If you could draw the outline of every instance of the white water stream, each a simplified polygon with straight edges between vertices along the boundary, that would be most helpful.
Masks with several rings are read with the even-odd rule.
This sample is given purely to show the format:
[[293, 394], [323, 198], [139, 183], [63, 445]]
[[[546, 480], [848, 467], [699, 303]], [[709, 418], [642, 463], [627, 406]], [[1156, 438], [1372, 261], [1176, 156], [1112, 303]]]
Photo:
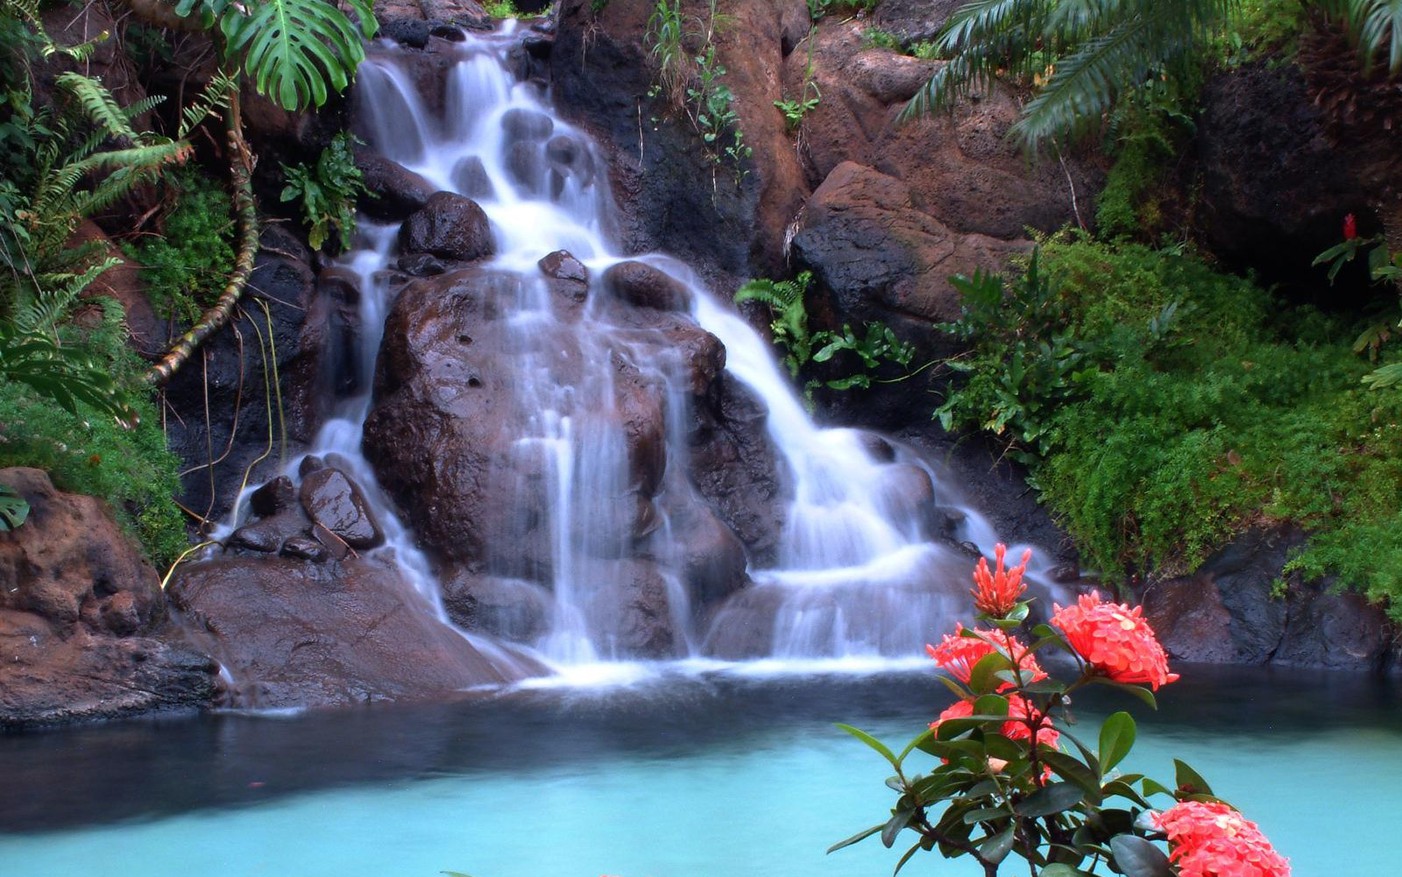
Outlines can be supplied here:
[[[548, 475], [550, 630], [531, 645], [557, 667], [627, 659], [612, 618], [588, 607], [602, 558], [626, 557], [632, 549], [615, 524], [620, 497], [628, 497], [636, 481], [619, 418], [597, 416], [616, 409], [615, 374], [621, 361], [658, 388], [667, 424], [667, 468], [674, 471], [686, 463], [684, 362], [647, 360], [608, 320], [596, 278], [627, 257], [606, 234], [613, 203], [605, 181], [605, 163], [584, 134], [555, 115], [537, 85], [514, 80], [505, 59], [517, 38], [509, 27], [492, 35], [468, 35], [447, 75], [440, 111], [426, 105], [398, 51], [387, 46], [372, 53], [357, 76], [358, 131], [371, 147], [441, 188], [474, 198], [490, 219], [496, 250], [489, 268], [518, 276], [508, 320], [521, 352], [512, 372], [514, 404], [532, 412], [514, 441], [517, 453], [537, 456]], [[703, 631], [691, 600], [671, 566], [660, 564], [680, 657], [697, 656], [742, 627], [769, 624], [770, 657], [788, 659], [910, 658], [965, 610], [971, 562], [966, 554], [929, 539], [920, 516], [949, 493], [914, 455], [857, 431], [816, 427], [763, 337], [698, 283], [690, 269], [660, 255], [637, 257], [684, 283], [691, 290], [693, 320], [724, 343], [728, 373], [748, 387], [767, 409], [767, 427], [791, 495], [773, 569], [751, 569], [748, 593], [724, 605]], [[423, 593], [443, 614], [429, 562], [392, 512], [360, 450], [373, 370], [390, 296], [384, 270], [396, 256], [396, 228], [362, 219], [359, 246], [341, 261], [360, 277], [363, 332], [358, 360], [365, 396], [349, 401], [321, 431], [310, 453], [334, 459], [358, 478], [377, 506], [390, 549]], [[557, 321], [538, 261], [563, 249], [587, 266], [593, 284], [581, 320], [573, 330]], [[561, 377], [562, 350], [545, 349], [564, 330], [590, 367], [579, 377]], [[969, 511], [959, 538], [990, 552], [994, 536], [981, 518]], [[659, 509], [661, 537], [681, 545], [687, 536]], [[652, 553], [681, 555], [679, 547]]]

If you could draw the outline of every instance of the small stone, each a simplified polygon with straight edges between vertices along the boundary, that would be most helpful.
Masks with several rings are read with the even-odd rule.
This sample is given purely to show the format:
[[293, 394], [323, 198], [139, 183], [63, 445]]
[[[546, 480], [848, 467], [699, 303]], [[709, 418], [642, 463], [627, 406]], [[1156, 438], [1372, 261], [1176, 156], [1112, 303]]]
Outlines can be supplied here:
[[310, 561], [314, 563], [322, 563], [331, 558], [331, 551], [323, 544], [313, 537], [296, 536], [285, 541], [280, 550], [280, 554]]

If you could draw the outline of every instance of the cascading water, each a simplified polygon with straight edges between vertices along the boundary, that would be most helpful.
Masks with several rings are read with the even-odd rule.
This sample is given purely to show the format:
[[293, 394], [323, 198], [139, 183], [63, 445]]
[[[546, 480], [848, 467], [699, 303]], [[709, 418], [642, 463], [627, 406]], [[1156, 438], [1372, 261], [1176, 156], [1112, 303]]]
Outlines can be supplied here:
[[[948, 545], [959, 539], [988, 544], [976, 515], [951, 540], [935, 541], [931, 517], [944, 498], [929, 469], [910, 453], [866, 433], [815, 427], [762, 337], [702, 288], [688, 269], [661, 255], [628, 260], [606, 236], [611, 201], [599, 157], [583, 134], [554, 115], [535, 85], [514, 80], [504, 60], [515, 39], [509, 30], [460, 42], [437, 111], [426, 104], [393, 48], [375, 52], [359, 71], [357, 131], [371, 147], [441, 189], [471, 197], [489, 219], [495, 252], [464, 285], [460, 307], [491, 314], [483, 331], [456, 329], [460, 345], [509, 358], [510, 376], [497, 381], [474, 370], [477, 361], [425, 354], [423, 368], [453, 377], [434, 391], [441, 407], [473, 421], [500, 416], [499, 426], [474, 426], [474, 442], [494, 449], [478, 481], [502, 519], [457, 545], [438, 545], [477, 587], [536, 597], [542, 619], [517, 635], [557, 666], [638, 657], [690, 656], [812, 658], [913, 655], [960, 605], [969, 558]], [[780, 484], [772, 551], [750, 548], [746, 587], [722, 596], [700, 595], [687, 570], [697, 567], [697, 521], [715, 521], [688, 475], [696, 439], [697, 348], [706, 349], [706, 332], [721, 341], [726, 372], [761, 402]], [[360, 247], [342, 261], [359, 277], [363, 320], [360, 395], [348, 402], [319, 435], [313, 453], [342, 460], [379, 500], [374, 473], [360, 452], [375, 351], [394, 294], [384, 270], [395, 257], [396, 229], [363, 219]], [[619, 309], [619, 269], [625, 263], [665, 278], [681, 306], [676, 316], [639, 318]], [[440, 605], [428, 562], [393, 515], [382, 511], [388, 544], [436, 606]], [[542, 269], [546, 256], [578, 264], [588, 289], [564, 306]], [[466, 408], [469, 390], [495, 389], [486, 408]]]

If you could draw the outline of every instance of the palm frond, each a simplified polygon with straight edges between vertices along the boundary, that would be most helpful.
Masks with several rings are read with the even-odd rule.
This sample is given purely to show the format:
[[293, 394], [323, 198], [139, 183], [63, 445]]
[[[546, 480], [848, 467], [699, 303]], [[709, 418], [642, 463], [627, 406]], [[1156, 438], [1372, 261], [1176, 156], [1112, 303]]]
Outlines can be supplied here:
[[1360, 54], [1365, 69], [1371, 68], [1374, 58], [1386, 48], [1389, 75], [1395, 75], [1402, 71], [1402, 0], [1354, 0], [1349, 6], [1354, 7], [1357, 18], [1350, 21], [1357, 36]]

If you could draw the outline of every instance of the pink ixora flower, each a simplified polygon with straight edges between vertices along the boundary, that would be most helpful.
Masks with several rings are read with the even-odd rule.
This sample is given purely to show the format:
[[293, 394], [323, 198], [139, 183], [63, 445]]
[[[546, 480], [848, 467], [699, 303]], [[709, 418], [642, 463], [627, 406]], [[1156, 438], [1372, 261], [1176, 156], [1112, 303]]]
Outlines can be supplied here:
[[1150, 815], [1153, 825], [1166, 834], [1171, 848], [1170, 860], [1177, 864], [1180, 877], [1290, 877], [1289, 861], [1278, 854], [1257, 826], [1228, 805], [1218, 802], [1184, 801], [1163, 812]]
[[1147, 622], [1143, 619], [1141, 608], [1102, 601], [1097, 593], [1080, 596], [1077, 603], [1067, 607], [1054, 606], [1051, 624], [1060, 629], [1076, 653], [1098, 673], [1116, 682], [1149, 684], [1153, 689], [1179, 679], [1178, 675], [1168, 671], [1166, 655]]
[[[1036, 739], [1038, 743], [1055, 749], [1059, 742], [1059, 733], [1036, 707], [1016, 694], [1009, 696], [1008, 720], [1000, 727], [999, 732], [1010, 740], [1031, 741], [1033, 737], [1033, 724], [1037, 725]], [[935, 731], [945, 722], [953, 719], [970, 718], [973, 714], [974, 703], [969, 700], [960, 700], [945, 709], [935, 721], [930, 723], [930, 730]]]
[[1010, 569], [1004, 569], [1006, 549], [1005, 544], [999, 543], [995, 545], [995, 569], [990, 572], [986, 558], [980, 558], [973, 575], [976, 587], [971, 591], [977, 611], [995, 618], [1005, 618], [1016, 605], [1018, 599], [1026, 589], [1022, 579], [1032, 553], [1030, 549], [1024, 551], [1020, 564]]
[[[938, 646], [926, 644], [927, 653], [939, 667], [966, 685], [970, 683], [973, 667], [987, 655], [997, 651], [1012, 660], [1012, 655], [1017, 654], [1017, 667], [1024, 674], [1023, 685], [1046, 679], [1047, 675], [1038, 664], [1035, 658], [1020, 641], [1001, 630], [973, 630], [976, 636], [972, 637], [960, 634], [964, 629], [962, 624], [957, 624], [955, 635], [945, 635]], [[1012, 687], [1012, 683], [1005, 682], [999, 687], [1000, 691]]]

